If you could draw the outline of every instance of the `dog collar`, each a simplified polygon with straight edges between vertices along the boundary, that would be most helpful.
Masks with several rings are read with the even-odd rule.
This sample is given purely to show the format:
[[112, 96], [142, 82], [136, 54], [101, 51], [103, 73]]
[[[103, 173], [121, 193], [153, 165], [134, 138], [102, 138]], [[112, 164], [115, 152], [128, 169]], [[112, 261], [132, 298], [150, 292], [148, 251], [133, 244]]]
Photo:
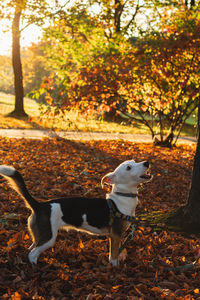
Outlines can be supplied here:
[[137, 223], [136, 217], [134, 216], [126, 215], [120, 212], [117, 207], [113, 200], [109, 199], [107, 199], [108, 206], [110, 210], [111, 214], [111, 218], [110, 223], [111, 226], [113, 222], [116, 217], [129, 222], [133, 223]]
[[118, 192], [114, 192], [115, 194], [126, 197], [132, 198], [136, 198], [137, 196], [137, 194], [133, 193], [128, 193]]

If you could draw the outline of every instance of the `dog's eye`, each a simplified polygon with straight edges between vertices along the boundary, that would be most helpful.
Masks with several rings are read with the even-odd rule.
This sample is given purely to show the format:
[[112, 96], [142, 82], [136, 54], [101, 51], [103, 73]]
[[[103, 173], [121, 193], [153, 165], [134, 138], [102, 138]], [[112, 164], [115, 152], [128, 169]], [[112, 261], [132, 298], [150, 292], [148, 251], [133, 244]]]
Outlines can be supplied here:
[[132, 170], [131, 169], [131, 166], [129, 164], [126, 169], [128, 171]]

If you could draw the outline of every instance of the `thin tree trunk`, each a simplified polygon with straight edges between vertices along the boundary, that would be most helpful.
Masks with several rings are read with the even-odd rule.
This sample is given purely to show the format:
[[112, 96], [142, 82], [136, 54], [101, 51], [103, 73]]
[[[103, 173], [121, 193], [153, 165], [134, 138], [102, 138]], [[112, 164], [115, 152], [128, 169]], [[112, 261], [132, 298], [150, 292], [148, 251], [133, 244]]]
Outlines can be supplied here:
[[22, 11], [22, 9], [16, 5], [15, 10], [15, 12], [12, 27], [12, 62], [14, 74], [14, 79], [15, 99], [15, 107], [14, 111], [9, 114], [9, 116], [20, 117], [27, 117], [27, 115], [24, 110], [24, 100], [23, 77], [21, 60], [20, 51], [20, 19]]
[[[185, 208], [185, 212], [188, 213], [189, 211], [191, 215], [196, 216], [197, 215], [200, 223], [200, 99], [199, 97], [198, 108], [198, 122], [197, 126], [198, 134], [198, 138], [196, 148], [196, 152], [194, 158], [194, 163], [193, 170], [192, 181], [188, 199], [188, 202]], [[194, 209], [195, 207], [195, 211]]]
[[194, 155], [194, 160], [192, 180], [190, 189], [187, 203], [186, 205], [181, 207], [170, 216], [167, 221], [167, 224], [177, 226], [181, 228], [185, 231], [192, 232], [196, 232], [200, 233], [200, 98], [199, 96], [198, 111], [198, 137], [195, 156]]
[[123, 6], [121, 2], [121, 0], [115, 0], [115, 6], [114, 19], [114, 23], [115, 33], [120, 33], [121, 31], [121, 15], [123, 10]]

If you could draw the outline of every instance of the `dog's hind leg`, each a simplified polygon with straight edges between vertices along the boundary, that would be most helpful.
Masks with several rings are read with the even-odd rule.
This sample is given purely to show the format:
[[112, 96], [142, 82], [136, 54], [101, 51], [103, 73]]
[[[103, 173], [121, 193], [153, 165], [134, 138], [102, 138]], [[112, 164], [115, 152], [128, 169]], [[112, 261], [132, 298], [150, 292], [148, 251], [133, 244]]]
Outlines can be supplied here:
[[57, 235], [58, 227], [59, 226], [53, 226], [52, 221], [51, 223], [50, 213], [48, 214], [46, 209], [45, 211], [41, 211], [38, 213], [31, 215], [31, 216], [28, 221], [30, 234], [32, 235], [33, 243], [29, 249], [31, 250], [28, 256], [30, 263], [35, 264], [37, 264], [37, 261], [40, 254], [47, 249], [54, 246], [55, 241]]
[[43, 220], [36, 220], [36, 222], [30, 222], [30, 227], [33, 238], [33, 244], [31, 249], [32, 249], [28, 256], [30, 263], [35, 264], [37, 264], [37, 261], [40, 254], [47, 249], [54, 246], [54, 244], [56, 239], [58, 228], [54, 228], [52, 232], [51, 225], [48, 219], [43, 218]]
[[38, 258], [41, 253], [49, 248], [53, 247], [56, 239], [56, 236], [53, 236], [50, 240], [42, 245], [36, 247], [32, 249], [30, 253], [28, 254], [28, 258], [31, 264], [37, 264], [37, 262]]
[[28, 256], [29, 260], [32, 264], [37, 264], [37, 261], [40, 254], [47, 249], [54, 246], [54, 245], [59, 228], [63, 226], [65, 224], [62, 220], [62, 212], [60, 208], [60, 205], [56, 203], [52, 203], [54, 204], [46, 204], [42, 206], [40, 210], [39, 210], [30, 217], [29, 222], [29, 229], [31, 234], [32, 234], [34, 246]]

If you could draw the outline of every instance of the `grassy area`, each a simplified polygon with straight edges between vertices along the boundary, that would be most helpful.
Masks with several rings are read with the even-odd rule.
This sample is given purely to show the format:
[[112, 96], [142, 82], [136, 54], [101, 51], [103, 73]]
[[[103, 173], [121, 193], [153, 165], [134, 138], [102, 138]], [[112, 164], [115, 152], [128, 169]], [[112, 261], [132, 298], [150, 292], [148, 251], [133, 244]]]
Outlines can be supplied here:
[[[136, 122], [131, 125], [126, 125], [120, 124], [113, 122], [108, 122], [101, 120], [97, 120], [93, 117], [84, 117], [78, 113], [72, 112], [67, 112], [64, 116], [52, 117], [40, 116], [39, 104], [35, 101], [26, 97], [24, 102], [25, 110], [30, 117], [29, 120], [21, 120], [5, 116], [9, 113], [14, 109], [14, 96], [9, 94], [1, 93], [0, 91], [0, 128], [26, 128], [24, 129], [43, 128], [72, 131], [81, 131], [86, 132], [90, 131], [103, 132], [119, 133], [142, 134], [150, 134], [149, 130], [142, 124]], [[182, 135], [195, 135], [194, 125], [196, 121], [194, 116], [187, 120], [188, 121], [184, 128]]]
[[[7, 94], [0, 92], [0, 128], [33, 128], [33, 124], [30, 122], [26, 120], [19, 120], [14, 118], [6, 117], [7, 114], [13, 111], [14, 107], [14, 96], [10, 94]], [[37, 118], [40, 114], [39, 109], [39, 105], [34, 101], [28, 98], [25, 98], [25, 109], [28, 114], [34, 118], [36, 117]]]
[[48, 118], [44, 116], [40, 116], [39, 104], [35, 101], [26, 97], [24, 102], [25, 110], [31, 118], [28, 120], [19, 120], [14, 118], [4, 117], [14, 109], [14, 95], [5, 94], [0, 92], [0, 128], [24, 128], [28, 129], [35, 128], [52, 128], [60, 130], [79, 131], [93, 131], [106, 132], [133, 133], [131, 134], [141, 133], [148, 134], [149, 132], [143, 125], [137, 124], [134, 126], [130, 126], [118, 124], [114, 122], [108, 122], [97, 120], [92, 116], [86, 118], [77, 113], [73, 112], [68, 112], [65, 116], [61, 117], [56, 117]]

